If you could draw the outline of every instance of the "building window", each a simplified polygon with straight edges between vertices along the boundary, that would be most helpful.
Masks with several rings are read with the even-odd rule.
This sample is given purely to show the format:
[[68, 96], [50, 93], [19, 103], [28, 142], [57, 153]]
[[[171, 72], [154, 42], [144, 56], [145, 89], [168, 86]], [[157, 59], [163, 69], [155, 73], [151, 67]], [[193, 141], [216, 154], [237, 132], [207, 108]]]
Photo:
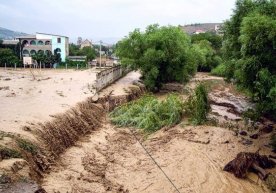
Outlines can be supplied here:
[[57, 43], [61, 43], [61, 38], [57, 38]]

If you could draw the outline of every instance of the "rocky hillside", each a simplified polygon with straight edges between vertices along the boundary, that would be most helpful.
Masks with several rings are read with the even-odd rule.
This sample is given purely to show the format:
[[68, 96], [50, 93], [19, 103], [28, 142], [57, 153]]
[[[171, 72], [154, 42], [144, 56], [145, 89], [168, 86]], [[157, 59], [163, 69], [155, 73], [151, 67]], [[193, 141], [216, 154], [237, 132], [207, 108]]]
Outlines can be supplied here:
[[18, 36], [27, 35], [26, 33], [13, 31], [5, 28], [0, 27], [0, 39], [13, 39]]

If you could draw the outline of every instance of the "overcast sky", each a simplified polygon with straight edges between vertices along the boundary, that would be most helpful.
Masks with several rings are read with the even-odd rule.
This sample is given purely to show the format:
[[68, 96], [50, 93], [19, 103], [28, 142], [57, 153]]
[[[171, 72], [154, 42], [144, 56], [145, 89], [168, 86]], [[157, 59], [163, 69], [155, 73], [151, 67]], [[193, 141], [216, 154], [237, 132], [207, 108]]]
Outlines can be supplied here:
[[148, 24], [158, 23], [161, 25], [181, 25], [193, 23], [222, 22], [230, 17], [234, 6], [235, 0], [0, 0], [0, 27], [7, 28], [15, 31], [19, 31], [29, 33], [41, 32], [66, 35], [74, 42], [78, 36], [94, 40], [104, 39], [105, 40], [123, 37], [135, 28], [139, 28], [143, 30]]

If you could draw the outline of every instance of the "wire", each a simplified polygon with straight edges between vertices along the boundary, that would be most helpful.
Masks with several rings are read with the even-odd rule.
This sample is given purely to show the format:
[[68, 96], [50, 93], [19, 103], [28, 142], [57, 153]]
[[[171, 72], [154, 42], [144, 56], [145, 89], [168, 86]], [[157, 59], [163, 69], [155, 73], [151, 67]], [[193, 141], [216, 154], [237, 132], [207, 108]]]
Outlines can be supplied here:
[[135, 138], [136, 140], [141, 146], [147, 154], [152, 160], [155, 164], [161, 171], [167, 179], [172, 185], [178, 193], [180, 193], [180, 192], [176, 186], [164, 171], [161, 167], [151, 155], [144, 146], [139, 140], [136, 136], [132, 129], [129, 128], [130, 131]]

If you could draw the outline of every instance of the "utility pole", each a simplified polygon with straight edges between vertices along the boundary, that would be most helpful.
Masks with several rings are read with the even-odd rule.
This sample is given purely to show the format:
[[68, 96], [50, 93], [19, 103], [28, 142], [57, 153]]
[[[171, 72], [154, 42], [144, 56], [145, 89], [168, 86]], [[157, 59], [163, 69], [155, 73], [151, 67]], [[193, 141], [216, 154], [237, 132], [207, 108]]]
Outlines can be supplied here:
[[100, 39], [100, 69], [101, 67], [101, 53], [102, 41]]

